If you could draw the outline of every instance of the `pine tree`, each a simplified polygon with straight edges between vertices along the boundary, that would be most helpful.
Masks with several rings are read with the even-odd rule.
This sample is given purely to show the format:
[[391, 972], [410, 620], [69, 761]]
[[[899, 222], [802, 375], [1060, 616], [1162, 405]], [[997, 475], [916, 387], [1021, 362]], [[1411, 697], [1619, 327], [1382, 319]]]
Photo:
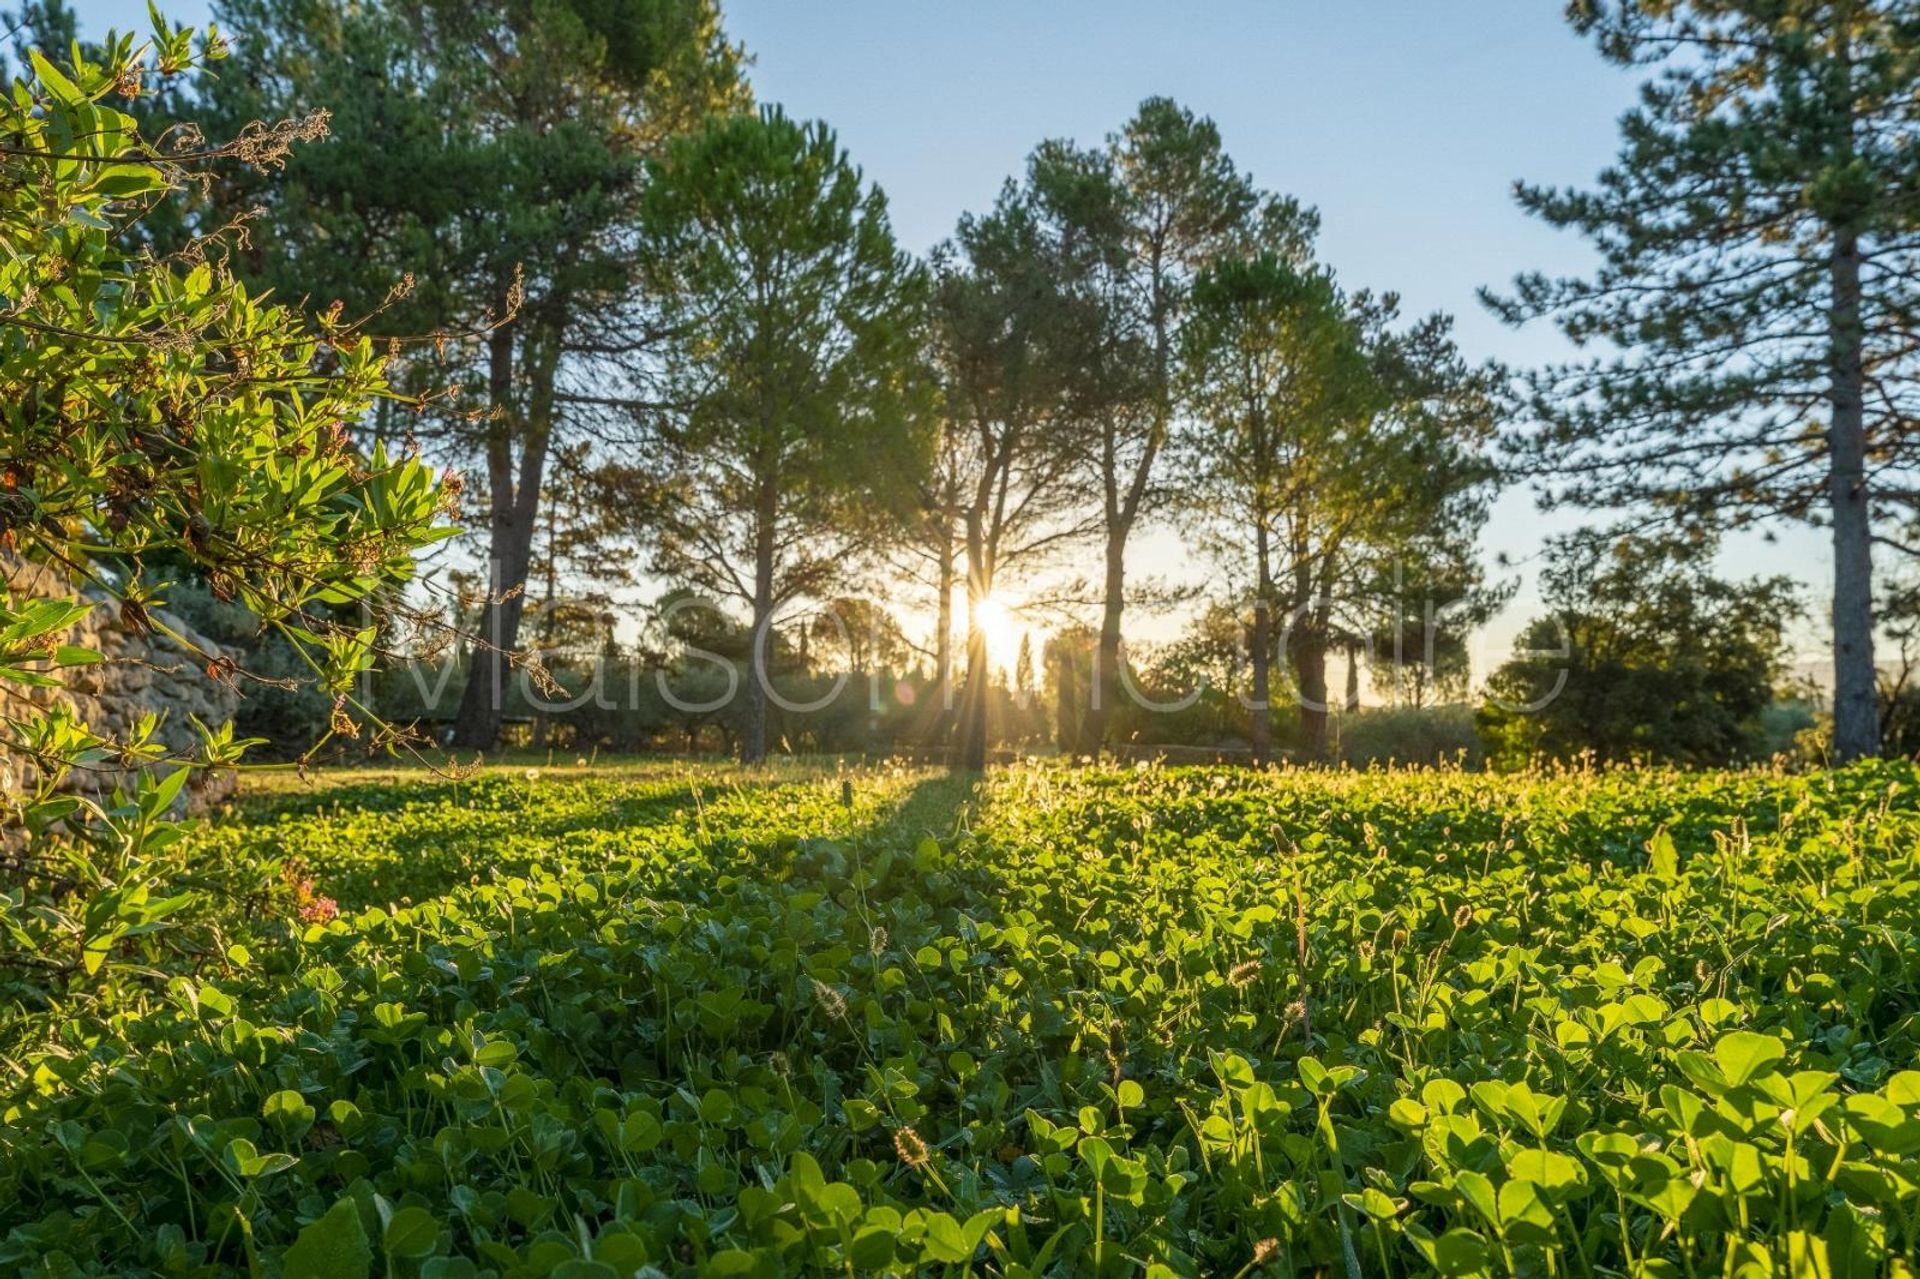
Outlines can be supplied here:
[[462, 384], [467, 412], [422, 416], [404, 425], [454, 455], [476, 457], [485, 480], [479, 521], [487, 570], [469, 676], [455, 722], [455, 744], [486, 749], [498, 735], [509, 667], [525, 660], [517, 651], [542, 502], [557, 448], [603, 425], [603, 406], [572, 388], [606, 384], [582, 366], [632, 352], [630, 229], [645, 162], [666, 140], [745, 102], [740, 52], [722, 37], [713, 0], [563, 0], [533, 6], [513, 0], [371, 0], [349, 5], [292, 0], [218, 0], [215, 15], [234, 43], [233, 65], [200, 86], [211, 127], [236, 135], [251, 121], [327, 112], [328, 142], [292, 156], [282, 171], [227, 180], [212, 187], [208, 219], [217, 222], [262, 207], [265, 221], [242, 265], [251, 279], [287, 297], [343, 303], [349, 316], [383, 311], [375, 331], [448, 335], [401, 371], [413, 386]]
[[658, 566], [666, 575], [748, 608], [754, 635], [740, 740], [743, 759], [755, 763], [767, 754], [771, 629], [778, 608], [843, 580], [855, 554], [871, 545], [897, 506], [905, 506], [925, 460], [919, 345], [925, 274], [895, 243], [882, 192], [864, 180], [826, 125], [799, 123], [770, 107], [757, 115], [724, 116], [673, 144], [651, 171], [641, 211], [638, 262], [667, 335], [660, 381], [667, 406], [656, 421], [659, 456], [629, 476], [635, 490], [665, 485], [664, 500], [651, 501]]
[[1521, 278], [1512, 298], [1489, 300], [1511, 322], [1551, 315], [1575, 341], [1614, 343], [1620, 355], [1543, 371], [1531, 380], [1537, 427], [1513, 443], [1523, 469], [1549, 481], [1543, 502], [1650, 509], [1657, 517], [1715, 517], [1735, 527], [1780, 518], [1830, 527], [1833, 559], [1834, 753], [1841, 761], [1875, 753], [1879, 745], [1873, 648], [1872, 559], [1876, 517], [1912, 500], [1915, 333], [1912, 282], [1919, 267], [1914, 128], [1920, 117], [1920, 9], [1905, 0], [1588, 0], [1570, 7], [1571, 20], [1615, 63], [1657, 71], [1621, 124], [1622, 152], [1591, 192], [1519, 186], [1522, 207], [1556, 226], [1578, 229], [1599, 249], [1603, 264], [1590, 279]]
[[935, 251], [932, 313], [933, 355], [941, 380], [944, 429], [958, 479], [959, 507], [950, 514], [959, 525], [965, 562], [967, 614], [966, 662], [954, 763], [961, 769], [978, 772], [986, 766], [991, 673], [986, 635], [978, 614], [1005, 576], [1033, 566], [1086, 533], [1091, 522], [1075, 481], [1078, 462], [1067, 412], [1069, 371], [1081, 338], [1075, 326], [1085, 315], [1066, 291], [1061, 239], [1039, 214], [1033, 185], [1008, 182], [988, 214], [963, 216], [953, 240]]
[[1378, 634], [1384, 614], [1405, 616], [1404, 580], [1446, 587], [1451, 600], [1484, 594], [1471, 548], [1486, 516], [1493, 472], [1485, 451], [1495, 427], [1491, 374], [1465, 364], [1451, 338], [1449, 317], [1433, 314], [1401, 330], [1395, 299], [1342, 294], [1328, 273], [1271, 248], [1218, 260], [1197, 277], [1183, 355], [1187, 392], [1196, 420], [1181, 442], [1188, 482], [1182, 501], [1203, 547], [1248, 583], [1252, 600], [1250, 718], [1255, 759], [1264, 763], [1271, 749], [1272, 659], [1284, 650], [1298, 699], [1301, 746], [1316, 759], [1328, 752], [1328, 653], [1349, 636]]
[[1069, 378], [1069, 405], [1082, 472], [1099, 501], [1101, 624], [1091, 696], [1076, 753], [1098, 755], [1111, 709], [1119, 699], [1123, 615], [1127, 596], [1126, 549], [1134, 530], [1163, 507], [1171, 491], [1160, 471], [1174, 422], [1179, 348], [1193, 278], [1213, 257], [1244, 236], [1250, 224], [1264, 226], [1272, 243], [1289, 238], [1304, 253], [1318, 220], [1291, 200], [1262, 200], [1224, 151], [1216, 125], [1164, 97], [1145, 100], [1131, 120], [1100, 149], [1082, 149], [1056, 142], [1044, 144], [1033, 156], [1031, 172], [1038, 205], [1062, 247], [1062, 283], [1081, 315]]

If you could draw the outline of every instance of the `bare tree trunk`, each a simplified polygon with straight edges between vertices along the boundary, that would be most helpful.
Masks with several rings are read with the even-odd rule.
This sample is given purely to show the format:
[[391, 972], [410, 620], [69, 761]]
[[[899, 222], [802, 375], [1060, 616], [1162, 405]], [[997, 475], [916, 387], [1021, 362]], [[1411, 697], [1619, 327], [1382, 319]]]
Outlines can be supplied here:
[[1837, 231], [1830, 266], [1832, 297], [1830, 323], [1832, 346], [1830, 374], [1831, 417], [1829, 490], [1834, 560], [1834, 590], [1832, 608], [1835, 677], [1833, 755], [1839, 764], [1878, 754], [1880, 747], [1878, 693], [1873, 654], [1873, 619], [1870, 511], [1865, 470], [1864, 379], [1860, 301], [1860, 251], [1857, 234], [1849, 228]]

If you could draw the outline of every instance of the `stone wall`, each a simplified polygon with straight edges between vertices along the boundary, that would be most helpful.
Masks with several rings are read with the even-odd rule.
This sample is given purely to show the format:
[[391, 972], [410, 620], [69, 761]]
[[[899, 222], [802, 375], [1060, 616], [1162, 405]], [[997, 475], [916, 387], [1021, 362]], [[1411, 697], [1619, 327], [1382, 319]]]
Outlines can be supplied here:
[[[109, 738], [124, 739], [146, 714], [158, 717], [156, 736], [174, 755], [196, 755], [199, 741], [193, 718], [213, 728], [232, 720], [240, 704], [238, 689], [206, 674], [207, 658], [184, 648], [156, 628], [144, 632], [123, 620], [118, 601], [96, 591], [77, 590], [64, 573], [9, 557], [0, 562], [10, 593], [43, 597], [80, 597], [95, 604], [62, 641], [102, 652], [102, 663], [63, 671], [61, 689], [22, 689], [0, 681], [0, 716], [18, 717], [26, 704], [45, 706], [57, 700], [72, 706], [80, 721]], [[118, 768], [75, 769], [67, 782], [68, 788], [101, 797], [132, 781], [131, 773]], [[198, 774], [189, 782], [189, 807], [217, 802], [231, 793], [235, 779], [230, 770]], [[238, 657], [237, 653], [200, 635], [176, 616], [162, 612], [155, 615], [203, 654]], [[8, 761], [14, 785], [22, 782], [20, 761]]]

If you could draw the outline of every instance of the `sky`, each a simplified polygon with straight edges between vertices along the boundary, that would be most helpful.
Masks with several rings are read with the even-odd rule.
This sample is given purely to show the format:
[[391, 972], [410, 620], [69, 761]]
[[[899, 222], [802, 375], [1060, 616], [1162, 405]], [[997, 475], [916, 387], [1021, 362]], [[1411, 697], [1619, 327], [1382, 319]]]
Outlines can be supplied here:
[[[1523, 216], [1510, 195], [1513, 181], [1587, 185], [1616, 152], [1616, 120], [1633, 100], [1636, 78], [1606, 63], [1566, 26], [1556, 0], [824, 0], [723, 0], [727, 32], [748, 49], [756, 98], [832, 124], [852, 157], [887, 194], [901, 243], [924, 252], [949, 234], [961, 212], [984, 209], [1037, 143], [1056, 136], [1093, 144], [1120, 126], [1146, 96], [1168, 95], [1219, 124], [1228, 153], [1266, 189], [1293, 195], [1322, 213], [1320, 254], [1347, 287], [1399, 292], [1409, 316], [1441, 309], [1457, 317], [1456, 337], [1466, 355], [1524, 367], [1568, 356], [1570, 348], [1549, 325], [1510, 330], [1484, 311], [1475, 292], [1527, 270], [1581, 274], [1593, 263], [1581, 239]], [[1578, 516], [1539, 514], [1529, 493], [1513, 489], [1500, 498], [1481, 544], [1502, 575], [1521, 578], [1520, 594], [1474, 645], [1477, 674], [1509, 653], [1514, 632], [1538, 606], [1530, 571], [1549, 532], [1578, 525]], [[1793, 527], [1729, 540], [1722, 567], [1734, 575], [1787, 572], [1804, 579], [1816, 614], [1831, 588], [1819, 534]], [[144, 26], [144, 0], [77, 0], [84, 29], [95, 35], [114, 24]], [[1164, 533], [1141, 546], [1138, 571], [1191, 580], [1195, 568]], [[204, 22], [208, 0], [176, 0], [167, 10], [178, 21]], [[1814, 651], [1819, 630], [1808, 626], [1801, 646]]]

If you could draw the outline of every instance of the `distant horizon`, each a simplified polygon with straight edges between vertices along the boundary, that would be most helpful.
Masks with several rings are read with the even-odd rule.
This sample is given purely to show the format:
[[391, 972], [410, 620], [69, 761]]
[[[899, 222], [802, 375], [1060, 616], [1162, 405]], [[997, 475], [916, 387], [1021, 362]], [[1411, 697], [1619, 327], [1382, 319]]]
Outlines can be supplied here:
[[[753, 59], [749, 73], [757, 99], [833, 125], [855, 163], [885, 192], [901, 244], [923, 254], [950, 234], [961, 213], [984, 209], [1037, 143], [1056, 136], [1094, 144], [1123, 124], [1144, 97], [1167, 95], [1218, 123], [1228, 153], [1265, 188], [1296, 197], [1322, 214], [1318, 253], [1347, 288], [1399, 293], [1406, 316], [1449, 311], [1464, 355], [1524, 369], [1576, 354], [1551, 325], [1506, 328], [1477, 302], [1478, 287], [1504, 288], [1518, 271], [1581, 274], [1594, 260], [1581, 239], [1526, 218], [1510, 198], [1513, 180], [1586, 186], [1616, 154], [1618, 117], [1631, 103], [1641, 76], [1609, 65], [1566, 25], [1557, 8], [1521, 0], [1393, 1], [1358, 10], [1271, 0], [1222, 0], [1198, 14], [1158, 5], [1067, 0], [1036, 9], [1008, 0], [951, 8], [845, 0], [830, 6], [782, 0], [728, 0], [722, 25]], [[1515, 598], [1471, 643], [1476, 682], [1510, 653], [1518, 631], [1541, 608], [1533, 570], [1548, 535], [1605, 517], [1538, 511], [1527, 489], [1504, 490], [1479, 543], [1492, 577], [1521, 579]], [[1733, 577], [1786, 573], [1804, 584], [1808, 618], [1793, 629], [1797, 666], [1822, 663], [1827, 647], [1821, 622], [1831, 581], [1824, 530], [1785, 524], [1727, 537], [1719, 567]], [[1160, 529], [1141, 539], [1131, 576], [1195, 582], [1179, 541]], [[79, 0], [83, 32], [147, 27], [144, 0]], [[1129, 609], [1129, 632], [1146, 641], [1165, 637], [1174, 619]], [[211, 6], [197, 0], [163, 7], [172, 20], [204, 24]]]

